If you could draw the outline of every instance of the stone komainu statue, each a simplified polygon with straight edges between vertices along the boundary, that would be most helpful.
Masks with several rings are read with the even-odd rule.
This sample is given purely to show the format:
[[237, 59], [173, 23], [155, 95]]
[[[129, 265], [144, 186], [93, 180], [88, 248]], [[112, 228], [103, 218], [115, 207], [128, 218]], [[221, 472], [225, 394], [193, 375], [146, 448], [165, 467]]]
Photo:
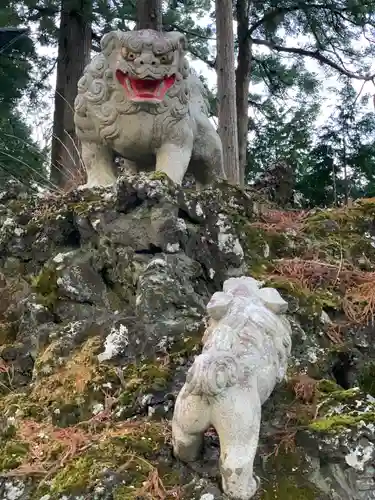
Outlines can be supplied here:
[[82, 156], [87, 172], [87, 187], [111, 185], [115, 180], [113, 154], [120, 154], [125, 160], [125, 168], [135, 173], [139, 170], [156, 170], [163, 172], [180, 185], [187, 170], [193, 174], [198, 184], [209, 184], [215, 179], [224, 178], [221, 140], [209, 119], [207, 101], [204, 96], [204, 87], [199, 78], [190, 71], [188, 62], [185, 56], [186, 38], [178, 32], [161, 33], [151, 30], [141, 30], [128, 32], [114, 31], [107, 34], [101, 39], [101, 52], [92, 59], [78, 83], [78, 94], [75, 101], [75, 121], [76, 133], [82, 144]]
[[288, 305], [274, 288], [260, 288], [260, 282], [250, 277], [232, 278], [223, 283], [223, 292], [215, 292], [207, 306], [210, 322], [203, 339], [204, 347], [201, 355], [197, 356], [187, 375], [186, 381], [177, 397], [172, 423], [172, 436], [174, 455], [187, 462], [197, 460], [201, 450], [204, 432], [212, 425], [219, 435], [221, 451], [220, 456], [220, 468], [224, 493], [235, 500], [247, 500], [253, 497], [258, 488], [259, 480], [253, 475], [253, 464], [258, 444], [262, 404], [268, 399], [277, 383], [284, 379], [291, 350], [291, 326], [284, 314]]

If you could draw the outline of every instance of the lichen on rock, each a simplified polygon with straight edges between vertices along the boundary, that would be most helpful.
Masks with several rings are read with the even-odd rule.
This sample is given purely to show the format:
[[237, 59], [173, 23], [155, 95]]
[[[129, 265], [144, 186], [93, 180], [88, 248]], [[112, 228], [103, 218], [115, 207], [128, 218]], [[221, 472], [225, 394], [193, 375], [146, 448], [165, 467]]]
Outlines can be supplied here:
[[175, 400], [195, 355], [200, 353], [207, 301], [228, 277], [248, 274], [278, 289], [288, 304], [293, 333], [293, 350], [286, 383], [278, 386], [263, 409], [261, 437], [254, 470], [263, 482], [256, 500], [375, 499], [373, 466], [374, 454], [374, 348], [372, 339], [375, 202], [363, 199], [352, 207], [305, 212], [279, 210], [251, 189], [240, 189], [223, 182], [202, 191], [178, 187], [161, 174], [122, 175], [114, 188], [74, 191], [62, 196], [38, 195], [15, 185], [0, 195], [0, 498], [26, 500], [90, 500], [150, 498], [223, 499], [217, 480], [218, 437], [209, 430], [203, 458], [189, 468], [172, 458], [169, 423]]

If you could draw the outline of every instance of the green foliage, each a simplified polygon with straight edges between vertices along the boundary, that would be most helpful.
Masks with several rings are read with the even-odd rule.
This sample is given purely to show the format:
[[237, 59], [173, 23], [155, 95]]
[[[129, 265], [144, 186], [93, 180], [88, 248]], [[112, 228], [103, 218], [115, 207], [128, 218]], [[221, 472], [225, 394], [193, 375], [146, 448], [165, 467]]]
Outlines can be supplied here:
[[249, 149], [249, 162], [248, 181], [251, 181], [257, 173], [262, 171], [270, 165], [280, 161], [285, 161], [293, 166], [295, 171], [299, 171], [304, 170], [305, 166], [309, 159], [309, 152], [312, 146], [312, 137], [311, 130], [314, 126], [319, 108], [315, 103], [306, 105], [296, 106], [287, 109], [281, 106], [276, 108], [275, 104], [269, 101], [263, 108], [265, 119], [258, 126], [254, 139], [251, 143]]
[[[311, 0], [306, 0], [299, 2], [292, 0], [284, 0], [280, 2], [273, 0], [263, 2], [256, 2], [251, 10], [250, 23], [250, 32], [255, 46], [267, 47], [273, 56], [283, 55], [292, 57], [292, 62], [288, 65], [295, 66], [299, 74], [304, 66], [307, 59], [313, 59], [323, 66], [327, 72], [334, 73], [340, 68], [342, 73], [350, 73], [341, 61], [351, 62], [359, 73], [366, 74], [369, 68], [368, 58], [374, 54], [374, 46], [370, 42], [364, 46], [357, 43], [362, 34], [372, 30], [374, 24], [375, 0], [335, 0], [328, 2], [315, 2]], [[268, 80], [279, 82], [283, 80], [283, 73], [266, 71]], [[260, 65], [264, 64], [260, 58]]]
[[350, 197], [373, 196], [375, 191], [375, 112], [369, 111], [368, 96], [360, 97], [353, 87], [350, 81], [346, 80], [341, 88], [332, 90], [336, 103], [326, 121], [320, 127], [316, 124], [318, 113], [321, 108], [314, 101], [310, 104], [299, 99], [300, 104], [288, 109], [284, 107], [276, 108], [271, 101], [263, 106], [264, 118], [258, 125], [255, 136], [249, 147], [249, 154], [247, 178], [250, 183], [259, 173], [279, 161], [284, 161], [291, 165], [296, 175], [296, 189], [301, 195], [305, 206], [326, 206], [343, 203]]
[[[250, 124], [253, 135], [248, 150], [249, 155], [248, 182], [274, 161], [287, 161], [295, 170], [298, 191], [302, 194], [306, 205], [328, 205], [342, 202], [349, 196], [375, 195], [375, 145], [373, 135], [375, 123], [374, 114], [363, 110], [367, 104], [363, 99], [356, 99], [350, 81], [339, 81], [337, 93], [337, 105], [324, 127], [317, 128], [316, 121], [319, 110], [322, 79], [309, 64], [314, 60], [323, 70], [325, 75], [343, 75], [349, 78], [370, 78], [369, 69], [375, 53], [375, 45], [365, 39], [375, 23], [375, 0], [333, 0], [329, 2], [299, 1], [292, 0], [255, 2], [242, 0], [243, 8], [248, 13], [249, 33], [252, 43], [251, 90], [248, 103], [252, 111]], [[13, 132], [6, 132], [28, 141], [30, 133], [24, 128], [17, 131], [22, 119], [13, 111], [21, 96], [27, 96], [30, 102], [36, 102], [55, 63], [53, 59], [36, 57], [34, 48], [27, 39], [20, 39], [9, 54], [0, 54], [0, 112], [3, 120], [8, 116]], [[214, 68], [215, 24], [212, 1], [208, 0], [164, 1], [163, 24], [165, 30], [179, 30], [187, 36], [192, 57], [205, 62], [210, 68]], [[5, 0], [0, 9], [0, 25], [36, 26], [35, 39], [42, 45], [56, 47], [61, 0], [23, 0], [17, 4], [12, 0]], [[133, 28], [136, 17], [136, 4], [133, 0], [117, 1], [94, 0], [92, 17], [93, 51], [99, 50], [99, 41], [104, 32], [114, 29], [128, 30]], [[212, 116], [216, 115], [217, 106], [215, 93], [209, 90], [208, 94]], [[9, 155], [20, 154], [19, 160], [24, 161], [24, 154], [15, 146], [15, 151], [8, 150]], [[38, 152], [32, 168], [41, 168], [40, 156]], [[295, 103], [290, 107], [284, 103], [291, 96]], [[1, 110], [2, 103], [7, 103], [8, 115]], [[16, 162], [21, 173], [20, 161]], [[2, 137], [2, 149], [6, 142]], [[0, 161], [5, 164], [4, 154]]]
[[[21, 36], [17, 37], [0, 50], [0, 80], [1, 84], [0, 101], [0, 113], [3, 112], [4, 105], [11, 107], [19, 100], [21, 96], [26, 95], [31, 105], [36, 103], [41, 92], [45, 91], [47, 87], [45, 83], [46, 78], [51, 69], [51, 65], [48, 64], [48, 59], [37, 55], [34, 42], [29, 36]], [[27, 10], [27, 1], [24, 9], [19, 8], [19, 4], [10, 0], [4, 0], [0, 8], [0, 27], [6, 27], [10, 26], [17, 27], [29, 27], [30, 23], [28, 18], [25, 13]]]
[[333, 91], [337, 103], [325, 124], [318, 130], [317, 145], [312, 152], [310, 168], [305, 179], [301, 179], [299, 189], [309, 198], [308, 191], [312, 202], [319, 205], [346, 202], [349, 197], [371, 196], [374, 191], [375, 155], [375, 114], [369, 108], [366, 96], [361, 99], [348, 79], [341, 88]]
[[[210, 54], [207, 39], [214, 36], [213, 26], [200, 26], [195, 22], [211, 12], [211, 0], [191, 0], [182, 2], [168, 2], [167, 7], [163, 13], [163, 24], [165, 29], [178, 29], [186, 34], [190, 45], [191, 53], [203, 61], [208, 61]], [[93, 5], [92, 25], [93, 35], [93, 51], [99, 50], [99, 42], [102, 35], [108, 31], [118, 29], [126, 31], [132, 29], [136, 20], [136, 2], [132, 0], [126, 0], [122, 2], [98, 0], [94, 0]], [[25, 23], [37, 23], [37, 34], [38, 42], [44, 45], [56, 45], [58, 33], [58, 18], [60, 11], [60, 0], [22, 0], [25, 7], [23, 18]]]
[[44, 184], [46, 179], [45, 164], [43, 157], [43, 153], [38, 146], [30, 140], [31, 131], [17, 111], [10, 111], [6, 114], [0, 114], [0, 186], [6, 179], [15, 178], [24, 183], [28, 184], [33, 181], [39, 184]]
[[[30, 103], [35, 102], [38, 91], [45, 85], [33, 79], [33, 69], [38, 61], [34, 45], [31, 39], [27, 36], [18, 36], [1, 48], [0, 53], [0, 184], [8, 178], [17, 178], [26, 184], [35, 179], [39, 184], [45, 177], [43, 162], [43, 154], [38, 146], [30, 140], [31, 132], [17, 108], [21, 98], [25, 95]], [[9, 25], [10, 21], [16, 27], [23, 23], [18, 10], [13, 2], [5, 2], [0, 9], [0, 27]]]
[[331, 146], [323, 142], [312, 148], [308, 155], [308, 160], [299, 175], [296, 187], [298, 191], [302, 193], [306, 204], [310, 206], [327, 206], [332, 205], [335, 201], [338, 181], [336, 171], [334, 154]]
[[0, 50], [0, 80], [1, 84], [0, 101], [0, 113], [13, 106], [18, 99], [22, 96], [22, 92], [27, 89], [29, 82], [29, 74], [31, 70], [30, 57], [34, 56], [34, 49], [32, 41], [22, 35], [7, 44]]
[[[254, 111], [254, 120], [250, 123], [253, 134], [248, 151], [249, 155], [247, 178], [250, 182], [258, 173], [281, 159], [290, 164], [295, 171], [298, 191], [303, 195], [305, 205], [328, 205], [345, 201], [348, 197], [371, 196], [375, 193], [374, 165], [374, 114], [368, 111], [368, 104], [365, 99], [357, 99], [351, 80], [355, 78], [371, 80], [369, 69], [375, 53], [375, 46], [367, 35], [372, 31], [375, 20], [375, 0], [336, 0], [318, 3], [308, 0], [297, 2], [290, 0], [279, 2], [269, 0], [250, 4], [249, 29], [252, 40], [253, 52], [251, 105]], [[325, 125], [317, 128], [316, 121], [321, 101], [320, 94], [322, 78], [311, 70], [311, 60], [322, 69], [325, 76], [338, 75], [338, 86], [332, 93], [337, 104]], [[289, 97], [297, 104], [286, 110], [285, 102]]]

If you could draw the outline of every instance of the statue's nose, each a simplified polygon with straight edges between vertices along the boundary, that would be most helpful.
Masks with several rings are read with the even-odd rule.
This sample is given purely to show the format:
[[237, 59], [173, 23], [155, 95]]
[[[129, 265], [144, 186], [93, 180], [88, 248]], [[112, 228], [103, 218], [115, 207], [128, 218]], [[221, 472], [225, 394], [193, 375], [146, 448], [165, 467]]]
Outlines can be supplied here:
[[155, 66], [159, 65], [159, 60], [152, 54], [141, 54], [135, 61], [137, 67], [141, 68], [143, 66], [147, 64], [148, 65]]

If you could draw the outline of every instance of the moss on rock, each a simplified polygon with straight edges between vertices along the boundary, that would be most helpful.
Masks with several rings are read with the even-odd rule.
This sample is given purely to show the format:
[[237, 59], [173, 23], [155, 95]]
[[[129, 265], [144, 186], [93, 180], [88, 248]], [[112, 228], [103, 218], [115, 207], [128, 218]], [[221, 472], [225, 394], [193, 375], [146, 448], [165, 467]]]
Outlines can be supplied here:
[[[359, 271], [373, 269], [375, 257], [372, 234], [375, 211], [375, 200], [363, 200], [354, 207], [306, 213], [271, 209], [255, 193], [222, 183], [200, 192], [178, 189], [163, 173], [155, 171], [149, 175], [122, 176], [115, 191], [102, 189], [78, 191], [59, 198], [32, 204], [13, 202], [13, 209], [30, 213], [20, 221], [27, 255], [20, 256], [19, 274], [27, 275], [38, 300], [53, 312], [48, 318], [47, 333], [41, 327], [43, 342], [36, 338], [37, 350], [32, 383], [24, 392], [6, 391], [0, 398], [0, 415], [12, 422], [0, 436], [0, 464], [4, 470], [14, 470], [39, 456], [39, 464], [47, 470], [48, 482], [35, 476], [32, 500], [48, 494], [52, 500], [73, 494], [94, 495], [95, 488], [103, 486], [104, 478], [116, 477], [116, 484], [111, 485], [114, 500], [128, 500], [151, 493], [147, 489], [150, 479], [159, 476], [166, 487], [173, 488], [181, 482], [180, 474], [172, 470], [173, 461], [164, 442], [170, 438], [168, 425], [161, 422], [140, 423], [141, 416], [163, 404], [170, 392], [175, 392], [193, 355], [200, 352], [202, 332], [198, 327], [200, 311], [194, 313], [193, 334], [186, 332], [171, 346], [170, 331], [165, 333], [165, 359], [134, 359], [130, 349], [117, 365], [115, 360], [99, 363], [97, 356], [102, 351], [104, 329], [93, 327], [69, 334], [70, 309], [60, 314], [63, 288], [57, 286], [60, 270], [53, 256], [74, 248], [87, 255], [104, 288], [103, 298], [92, 304], [87, 298], [88, 310], [112, 317], [116, 311], [134, 314], [138, 286], [151, 259], [165, 247], [141, 242], [138, 250], [126, 239], [115, 239], [106, 225], [126, 215], [125, 234], [132, 223], [151, 218], [156, 227], [172, 211], [187, 223], [178, 235], [180, 253], [186, 252], [200, 267], [209, 269], [213, 254], [207, 244], [207, 235], [215, 245], [216, 230], [210, 232], [211, 219], [222, 213], [232, 223], [234, 236], [239, 239], [245, 255], [234, 263], [218, 252], [216, 278], [204, 281], [204, 272], [188, 282], [203, 300], [219, 286], [226, 270], [250, 274], [279, 289], [295, 308], [295, 320], [308, 327], [295, 342], [290, 372], [315, 367], [316, 378], [329, 375], [331, 343], [321, 319], [322, 311], [344, 311], [347, 290], [366, 279]], [[351, 430], [363, 422], [374, 423], [375, 410], [365, 396], [354, 389], [344, 390], [330, 380], [316, 380], [316, 400], [303, 401], [287, 384], [278, 387], [262, 415], [267, 431], [287, 425], [293, 425], [319, 440], [323, 435]], [[265, 500], [312, 500], [321, 496], [308, 481], [308, 465], [304, 461], [304, 450], [280, 451], [267, 459], [260, 497]], [[0, 318], [0, 343], [13, 343], [30, 337], [26, 328], [30, 312], [17, 312], [16, 319]], [[374, 395], [374, 366], [367, 364], [360, 377], [361, 389]], [[30, 242], [38, 241], [41, 233], [37, 262], [31, 261]], [[166, 305], [163, 301], [152, 322], [163, 316]], [[172, 307], [191, 309], [188, 301], [175, 304], [171, 297]], [[46, 455], [35, 455], [36, 445], [46, 450]], [[158, 299], [161, 294], [151, 284], [151, 290]], [[303, 357], [311, 346], [314, 356]], [[204, 233], [206, 242], [203, 247], [199, 239]], [[342, 343], [346, 349], [348, 341], [343, 337]], [[24, 440], [26, 434], [29, 440], [26, 447]]]
[[132, 412], [137, 400], [144, 395], [150, 392], [157, 391], [166, 390], [168, 383], [171, 379], [172, 373], [170, 366], [164, 365], [159, 361], [148, 360], [147, 362], [140, 364], [130, 364], [123, 370], [121, 375], [122, 381], [121, 391], [119, 397], [119, 405], [122, 406], [121, 415], [123, 418], [128, 413], [127, 409]]
[[287, 452], [279, 450], [277, 454], [273, 454], [266, 462], [265, 470], [266, 474], [262, 481], [262, 487], [263, 491], [260, 495], [260, 500], [316, 500], [320, 492], [309, 482], [304, 475], [307, 471], [309, 467], [304, 457], [303, 450], [297, 449], [292, 452]]
[[49, 345], [37, 359], [34, 371], [38, 374], [29, 396], [29, 401], [41, 405], [46, 405], [64, 421], [64, 410], [71, 414], [74, 408], [78, 408], [77, 420], [86, 419], [92, 417], [91, 408], [94, 399], [92, 392], [93, 382], [99, 375], [97, 355], [100, 351], [102, 343], [99, 337], [91, 337], [72, 353], [68, 359], [61, 358], [58, 341]]
[[[86, 493], [101, 485], [106, 471], [116, 475], [119, 479], [119, 485], [114, 489], [118, 498], [133, 498], [137, 491], [141, 489], [154, 470], [166, 486], [176, 478], [171, 467], [167, 466], [164, 460], [158, 471], [158, 460], [169, 431], [165, 424], [157, 423], [144, 423], [137, 421], [106, 429], [100, 434], [85, 433], [76, 427], [70, 429], [65, 436], [47, 425], [45, 432], [47, 440], [42, 446], [43, 427], [36, 427], [40, 434], [32, 433], [33, 423], [29, 423], [31, 431], [30, 438], [30, 445], [14, 438], [7, 441], [0, 452], [0, 467], [1, 471], [14, 470], [21, 465], [34, 461], [36, 467], [50, 469], [48, 484], [42, 480], [35, 479], [31, 499], [36, 500], [48, 492], [53, 500], [59, 498], [62, 494], [66, 495]], [[36, 450], [35, 444], [41, 440], [38, 457], [33, 456]], [[71, 434], [72, 448], [67, 439]], [[120, 493], [130, 496], [119, 497]]]
[[55, 475], [51, 482], [50, 491], [53, 494], [59, 494], [68, 493], [73, 494], [82, 492], [86, 487], [90, 485], [90, 481], [95, 472], [94, 457], [87, 457], [80, 457], [70, 463]]
[[52, 264], [44, 267], [37, 276], [33, 277], [31, 281], [32, 288], [38, 295], [42, 304], [49, 309], [52, 310], [58, 298], [58, 294], [57, 275], [56, 268]]
[[157, 180], [166, 182], [168, 184], [173, 184], [173, 183], [166, 173], [163, 172], [159, 170], [155, 170], [155, 171], [149, 174], [148, 177], [151, 180]]
[[335, 309], [339, 308], [341, 304], [341, 297], [333, 291], [322, 288], [319, 288], [313, 291], [299, 283], [298, 281], [294, 281], [282, 276], [273, 276], [269, 279], [265, 278], [265, 286], [274, 287], [288, 296], [296, 303], [296, 310], [300, 316], [306, 316], [311, 318], [313, 316], [320, 316], [323, 310], [328, 308]]
[[171, 360], [175, 361], [182, 357], [188, 357], [194, 354], [201, 348], [202, 344], [203, 326], [202, 329], [198, 329], [193, 335], [185, 336], [173, 344], [170, 351]]
[[365, 392], [369, 394], [373, 397], [375, 397], [375, 362], [369, 362], [364, 366], [359, 375], [359, 385], [361, 389]]
[[29, 447], [27, 443], [23, 441], [17, 440], [13, 440], [9, 439], [9, 436], [4, 436], [0, 441], [0, 471], [5, 472], [16, 468], [21, 465], [27, 456], [29, 451]]
[[334, 393], [338, 391], [342, 390], [338, 384], [332, 380], [324, 379], [320, 380], [319, 380], [317, 384], [317, 388], [319, 392], [325, 395]]
[[349, 428], [354, 427], [362, 422], [365, 423], [375, 423], [375, 409], [374, 411], [361, 414], [350, 414], [334, 415], [324, 418], [320, 418], [315, 421], [310, 423], [308, 429], [313, 431], [325, 433], [337, 433]]
[[0, 345], [11, 344], [16, 340], [16, 336], [17, 330], [16, 324], [12, 322], [0, 322]]
[[308, 424], [308, 429], [316, 432], [327, 433], [338, 433], [354, 427], [361, 424], [375, 423], [375, 404], [367, 400], [365, 394], [358, 388], [346, 389], [338, 389], [333, 386], [327, 385], [327, 381], [322, 381], [318, 386], [320, 391], [319, 396], [319, 416]]

